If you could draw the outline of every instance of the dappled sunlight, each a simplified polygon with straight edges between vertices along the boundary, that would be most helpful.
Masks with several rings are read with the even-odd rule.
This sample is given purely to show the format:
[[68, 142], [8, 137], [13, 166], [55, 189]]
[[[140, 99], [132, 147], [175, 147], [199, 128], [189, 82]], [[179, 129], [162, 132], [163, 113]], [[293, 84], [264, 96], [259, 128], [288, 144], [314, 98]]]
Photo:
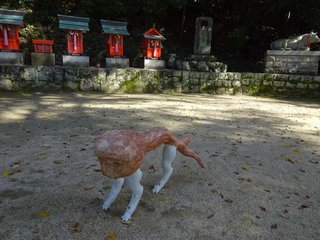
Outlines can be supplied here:
[[0, 123], [14, 123], [17, 121], [21, 121], [26, 119], [26, 117], [32, 113], [34, 109], [31, 107], [26, 106], [26, 109], [23, 108], [22, 109], [20, 105], [19, 107], [10, 107], [10, 108], [6, 110], [2, 110], [1, 113]]

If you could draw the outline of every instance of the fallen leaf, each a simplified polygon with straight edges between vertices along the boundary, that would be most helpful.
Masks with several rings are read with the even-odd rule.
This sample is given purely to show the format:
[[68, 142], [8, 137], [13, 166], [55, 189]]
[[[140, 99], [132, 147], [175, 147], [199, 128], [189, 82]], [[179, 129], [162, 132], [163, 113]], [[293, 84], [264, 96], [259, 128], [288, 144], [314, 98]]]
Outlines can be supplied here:
[[248, 167], [247, 166], [243, 166], [242, 169], [246, 171], [248, 170]]
[[102, 172], [102, 169], [94, 169], [95, 172]]
[[285, 157], [285, 159], [289, 162], [293, 164], [296, 162], [289, 157]]
[[71, 231], [74, 232], [81, 232], [82, 231], [82, 227], [79, 222], [75, 222], [72, 226]]
[[48, 154], [48, 152], [44, 151], [46, 152], [42, 152], [38, 153], [38, 156], [47, 156]]
[[128, 226], [131, 224], [131, 220], [126, 221], [122, 220], [121, 223]]
[[107, 235], [105, 239], [106, 240], [115, 240], [117, 236], [116, 233], [111, 233]]
[[48, 211], [43, 210], [39, 212], [39, 216], [43, 218], [45, 218], [49, 216], [49, 215]]
[[262, 211], [266, 211], [266, 208], [262, 206], [259, 206], [260, 210]]
[[233, 203], [233, 200], [227, 198], [223, 200], [226, 202], [229, 203]]
[[300, 210], [311, 207], [312, 205], [312, 203], [306, 203], [302, 204], [299, 208]]
[[77, 135], [79, 134], [70, 134], [68, 137], [70, 138], [75, 137], [79, 136]]
[[302, 152], [298, 149], [294, 149], [293, 152], [296, 154], [300, 154]]
[[89, 185], [91, 186], [85, 186], [84, 189], [86, 191], [92, 190], [95, 186], [93, 185]]
[[310, 163], [317, 164], [319, 163], [319, 161], [315, 161], [309, 160]]
[[54, 160], [53, 163], [59, 165], [57, 164], [62, 164], [64, 162], [61, 160]]
[[2, 175], [6, 177], [11, 175], [12, 174], [9, 170], [5, 169], [2, 174]]
[[278, 225], [277, 227], [277, 224], [273, 224], [272, 226], [271, 224], [271, 229], [277, 229]]
[[15, 163], [12, 167], [12, 168], [15, 172], [20, 165], [19, 163]]

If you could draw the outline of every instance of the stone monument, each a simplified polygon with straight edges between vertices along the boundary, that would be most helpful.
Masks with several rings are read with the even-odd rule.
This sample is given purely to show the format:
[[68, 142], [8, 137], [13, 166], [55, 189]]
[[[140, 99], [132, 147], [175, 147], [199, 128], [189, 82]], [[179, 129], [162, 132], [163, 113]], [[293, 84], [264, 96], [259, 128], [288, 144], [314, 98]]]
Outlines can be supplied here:
[[208, 17], [200, 17], [196, 19], [195, 42], [194, 40], [194, 54], [201, 55], [210, 55], [211, 51], [212, 30], [213, 21], [212, 18]]
[[217, 58], [213, 55], [211, 55], [211, 51], [213, 23], [213, 19], [209, 17], [198, 17], [196, 20], [195, 36], [194, 45], [194, 54], [191, 54], [184, 59], [180, 59], [173, 54], [169, 55], [169, 58], [167, 62], [167, 68], [175, 68], [179, 70], [195, 71], [208, 72], [227, 72], [227, 65], [217, 61]]

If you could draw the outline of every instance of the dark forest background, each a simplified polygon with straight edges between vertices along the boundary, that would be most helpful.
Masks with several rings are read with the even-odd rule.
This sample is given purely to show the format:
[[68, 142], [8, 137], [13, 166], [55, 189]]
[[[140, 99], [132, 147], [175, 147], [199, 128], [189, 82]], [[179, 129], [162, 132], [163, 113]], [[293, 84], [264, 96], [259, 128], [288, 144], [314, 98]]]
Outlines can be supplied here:
[[[269, 49], [270, 42], [278, 38], [284, 38], [309, 32], [313, 30], [317, 32], [320, 28], [320, 9], [318, 0], [187, 0], [63, 0], [1, 0], [0, 8], [22, 10], [26, 11], [25, 19], [25, 28], [21, 29], [22, 47], [27, 53], [32, 51], [31, 39], [38, 38], [55, 40], [54, 50], [57, 56], [58, 64], [62, 54], [66, 54], [66, 37], [64, 31], [58, 29], [58, 23], [57, 14], [71, 15], [90, 18], [90, 31], [84, 35], [84, 41], [85, 55], [89, 55], [91, 65], [95, 66], [100, 63], [102, 67], [106, 54], [105, 37], [102, 33], [100, 19], [123, 21], [128, 22], [128, 30], [131, 36], [125, 37], [125, 55], [129, 58], [133, 67], [141, 56], [141, 49], [142, 33], [155, 24], [157, 29], [168, 39], [164, 43], [163, 55], [164, 59], [170, 53], [175, 53], [181, 56], [193, 53], [195, 23], [196, 17], [205, 16], [213, 17], [213, 31], [212, 54], [218, 57], [218, 60], [228, 64], [229, 70], [240, 71], [254, 71], [261, 67], [265, 51]], [[312, 49], [317, 49], [316, 44]]]

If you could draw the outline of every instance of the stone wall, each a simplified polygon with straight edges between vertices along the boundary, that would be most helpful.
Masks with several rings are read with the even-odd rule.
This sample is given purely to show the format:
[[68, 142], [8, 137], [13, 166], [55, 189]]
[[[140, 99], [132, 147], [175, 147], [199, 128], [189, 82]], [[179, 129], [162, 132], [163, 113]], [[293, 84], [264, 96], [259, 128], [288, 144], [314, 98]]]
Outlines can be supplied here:
[[77, 68], [42, 66], [1, 66], [0, 68], [0, 89], [12, 91], [45, 90], [56, 91], [64, 90], [79, 91], [96, 91], [110, 93], [122, 92], [131, 93], [162, 93], [166, 92], [189, 93], [235, 94], [277, 94], [315, 96], [320, 96], [320, 76], [261, 73], [240, 73], [230, 72], [222, 73], [185, 71], [168, 69], [160, 70], [150, 70], [133, 68], [109, 70], [91, 67], [87, 68]]
[[265, 72], [270, 73], [279, 73], [302, 74], [311, 74], [316, 75], [318, 74], [320, 51], [299, 51], [277, 50], [268, 50], [265, 55]]

